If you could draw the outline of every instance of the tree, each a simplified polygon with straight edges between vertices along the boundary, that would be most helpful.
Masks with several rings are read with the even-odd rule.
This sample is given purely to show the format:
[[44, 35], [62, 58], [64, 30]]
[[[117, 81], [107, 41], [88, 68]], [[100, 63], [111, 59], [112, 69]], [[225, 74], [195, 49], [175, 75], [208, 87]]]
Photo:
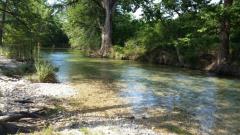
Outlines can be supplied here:
[[227, 15], [229, 8], [230, 7], [231, 7], [233, 3], [233, 0], [224, 0], [224, 7], [223, 16], [221, 21], [220, 30], [220, 38], [221, 44], [219, 48], [219, 52], [217, 61], [217, 65], [221, 66], [223, 64], [227, 64], [229, 61], [229, 53], [230, 55], [229, 51], [230, 37], [230, 18], [228, 13]]
[[[97, 27], [100, 29], [101, 33], [101, 46], [99, 52], [98, 52], [100, 56], [105, 57], [108, 55], [109, 51], [112, 46], [112, 19], [116, 4], [118, 0], [80, 0], [76, 1], [68, 1], [64, 4], [72, 6], [68, 11], [70, 11], [68, 15], [69, 19], [72, 19], [69, 23], [73, 22], [73, 23], [81, 27], [87, 31], [87, 29], [92, 29], [92, 27]], [[79, 12], [78, 14], [83, 14], [79, 17], [87, 19], [85, 20], [76, 20], [72, 18], [71, 18], [72, 14], [76, 14], [73, 12]], [[88, 22], [89, 19], [93, 21], [94, 22]], [[95, 26], [91, 25], [95, 23]], [[74, 22], [78, 22], [78, 24], [77, 24]], [[87, 8], [84, 6], [88, 6]], [[76, 10], [74, 11], [74, 7]], [[73, 10], [70, 9], [73, 8]], [[76, 18], [79, 19], [81, 18]]]
[[115, 5], [117, 1], [118, 0], [103, 0], [101, 1], [102, 5], [102, 6], [105, 11], [105, 20], [103, 25], [101, 27], [100, 25], [101, 33], [101, 40], [102, 38], [101, 47], [99, 53], [100, 55], [104, 57], [108, 55], [109, 51], [109, 50], [112, 46], [112, 16], [114, 8], [117, 5]]
[[8, 0], [4, 0], [6, 1], [2, 1], [2, 9], [4, 10], [1, 11], [2, 15], [1, 15], [0, 30], [0, 46], [4, 45], [3, 44], [3, 34], [5, 21], [6, 15], [6, 11], [5, 13], [6, 9]]
[[[100, 32], [101, 44], [100, 49], [98, 53], [101, 57], [105, 57], [108, 55], [113, 43], [113, 39], [112, 33], [113, 35], [113, 28], [112, 30], [113, 25], [113, 21], [114, 15], [116, 10], [120, 10], [122, 12], [125, 10], [132, 11], [137, 9], [141, 3], [145, 3], [143, 2], [147, 0], [82, 0], [72, 1], [68, 0], [65, 4], [66, 5], [70, 5], [72, 6], [67, 6], [68, 17], [67, 22], [70, 23], [74, 24], [79, 27], [81, 27], [81, 31], [83, 31], [86, 33], [84, 34], [89, 33], [90, 28], [91, 29], [95, 31], [99, 31]], [[76, 13], [73, 12], [77, 12], [75, 18], [71, 15]], [[68, 30], [72, 26], [68, 25]], [[68, 33], [73, 33], [70, 31], [68, 31]], [[92, 32], [90, 33], [94, 33], [96, 32]], [[77, 9], [74, 11], [72, 10]]]

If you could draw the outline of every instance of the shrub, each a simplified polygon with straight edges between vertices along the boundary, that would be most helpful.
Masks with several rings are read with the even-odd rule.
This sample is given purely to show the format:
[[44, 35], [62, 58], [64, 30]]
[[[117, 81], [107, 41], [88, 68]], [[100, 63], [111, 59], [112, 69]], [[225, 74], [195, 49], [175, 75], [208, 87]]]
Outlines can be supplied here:
[[38, 79], [38, 81], [45, 83], [53, 82], [57, 82], [55, 74], [55, 69], [52, 65], [52, 64], [48, 62], [43, 60], [38, 60], [40, 61], [36, 61], [35, 65], [37, 77]]
[[124, 55], [123, 47], [117, 45], [113, 46], [113, 49], [111, 51], [110, 58], [119, 59], [123, 59]]
[[144, 54], [146, 50], [141, 41], [136, 39], [131, 39], [126, 42], [124, 47], [122, 47], [117, 45], [116, 44], [113, 48], [111, 52], [111, 53], [110, 57], [112, 58], [119, 59], [132, 60], [136, 60]]
[[144, 54], [146, 50], [141, 41], [135, 40], [131, 40], [127, 41], [125, 46], [123, 50], [124, 54], [127, 59], [135, 60], [137, 59]]

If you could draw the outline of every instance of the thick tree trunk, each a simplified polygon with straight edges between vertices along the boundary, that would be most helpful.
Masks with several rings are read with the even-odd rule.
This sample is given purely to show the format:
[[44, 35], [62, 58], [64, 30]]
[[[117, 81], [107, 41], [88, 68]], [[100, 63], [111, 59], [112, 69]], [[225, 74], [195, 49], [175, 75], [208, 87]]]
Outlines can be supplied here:
[[2, 15], [0, 25], [0, 46], [4, 45], [3, 44], [3, 36], [4, 26], [6, 14], [5, 9], [6, 11], [7, 1], [9, 0], [4, 1], [6, 2], [2, 1], [3, 3], [2, 7], [3, 7]]
[[114, 2], [113, 0], [103, 0], [102, 3], [105, 10], [105, 19], [104, 26], [101, 28], [102, 32], [101, 36], [102, 40], [101, 44], [101, 48], [99, 52], [99, 53], [102, 57], [106, 57], [109, 53], [112, 46], [112, 14], [113, 10]]
[[[220, 32], [220, 38], [221, 44], [219, 50], [218, 58], [217, 61], [217, 65], [223, 65], [228, 63], [229, 61], [229, 52], [230, 36], [230, 20], [226, 14], [223, 18], [222, 23], [221, 21]], [[226, 8], [232, 5], [233, 1], [234, 0], [224, 0], [224, 8]]]
[[[230, 19], [228, 14], [224, 13], [224, 15], [220, 23], [220, 33], [219, 37], [221, 42], [219, 49], [217, 60], [217, 61], [212, 64], [206, 68], [207, 70], [212, 71], [218, 74], [219, 75], [229, 75], [238, 76], [240, 70], [238, 67], [231, 65], [231, 62], [229, 57], [230, 53], [229, 47], [230, 45]], [[225, 13], [228, 9], [228, 7], [231, 7], [233, 3], [233, 0], [224, 0], [224, 7]]]

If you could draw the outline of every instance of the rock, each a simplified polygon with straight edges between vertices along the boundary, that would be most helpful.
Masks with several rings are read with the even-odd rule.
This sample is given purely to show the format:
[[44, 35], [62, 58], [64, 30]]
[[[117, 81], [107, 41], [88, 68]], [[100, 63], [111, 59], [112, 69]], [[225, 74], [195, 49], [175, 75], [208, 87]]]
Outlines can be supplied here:
[[150, 116], [148, 114], [144, 114], [142, 117], [142, 119], [148, 119]]
[[135, 116], [126, 117], [129, 119], [132, 120], [136, 119], [135, 118]]

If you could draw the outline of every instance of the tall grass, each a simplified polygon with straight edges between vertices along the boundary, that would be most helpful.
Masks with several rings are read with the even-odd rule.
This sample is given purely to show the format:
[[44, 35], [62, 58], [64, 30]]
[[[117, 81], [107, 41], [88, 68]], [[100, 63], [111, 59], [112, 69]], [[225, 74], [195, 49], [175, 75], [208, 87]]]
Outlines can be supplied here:
[[39, 60], [35, 62], [35, 65], [37, 77], [39, 82], [47, 83], [56, 82], [57, 82], [56, 76], [55, 73], [55, 69], [52, 65], [52, 64], [47, 61], [43, 60]]
[[[49, 126], [49, 127], [44, 128], [40, 131], [36, 131], [32, 133], [28, 134], [31, 135], [61, 135], [55, 131], [53, 127]], [[17, 135], [27, 135], [24, 133], [17, 133]]]
[[6, 56], [6, 57], [15, 59], [19, 61], [32, 61], [34, 58], [34, 46], [32, 44], [26, 43], [28, 44], [12, 44], [4, 45], [0, 47], [0, 54]]

